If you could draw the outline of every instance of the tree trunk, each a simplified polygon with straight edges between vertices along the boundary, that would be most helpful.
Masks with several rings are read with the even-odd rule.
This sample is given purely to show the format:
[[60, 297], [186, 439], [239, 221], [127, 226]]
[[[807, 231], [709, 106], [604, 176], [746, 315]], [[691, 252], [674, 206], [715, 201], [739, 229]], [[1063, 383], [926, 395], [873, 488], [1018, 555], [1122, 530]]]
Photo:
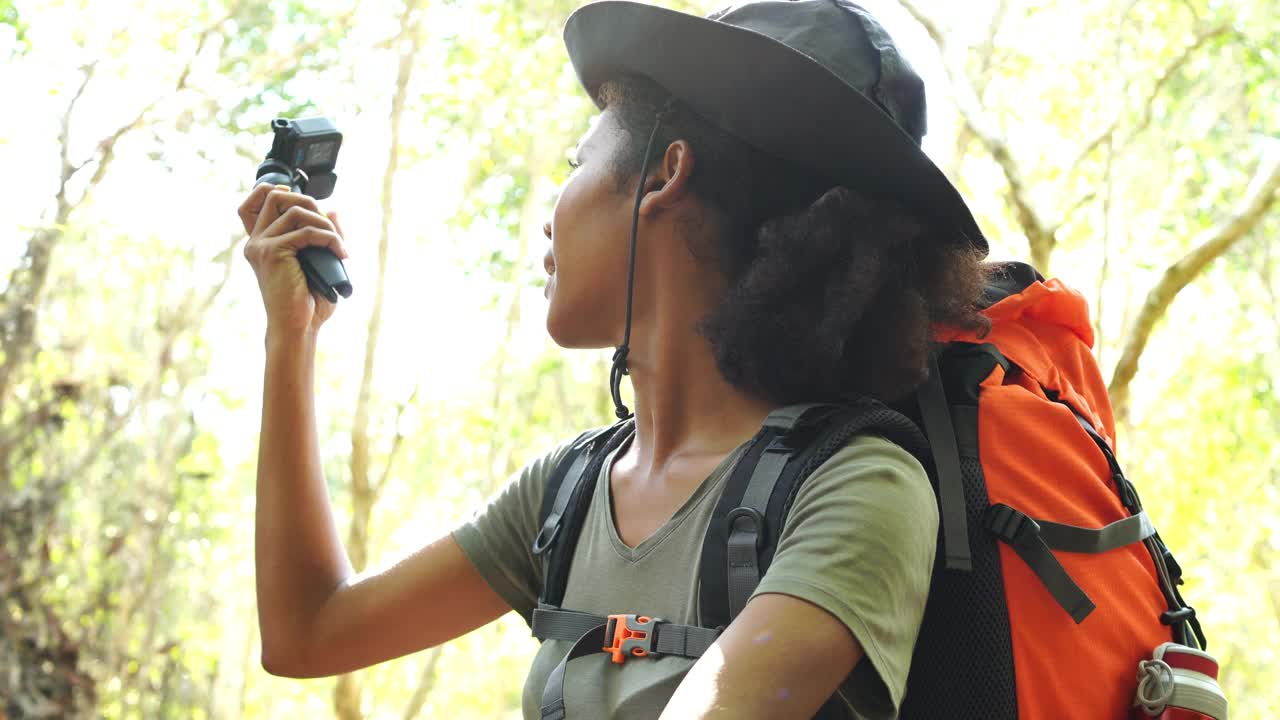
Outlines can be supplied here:
[[[382, 319], [393, 207], [393, 184], [399, 161], [400, 129], [415, 57], [420, 43], [418, 8], [420, 0], [411, 0], [405, 5], [401, 18], [401, 33], [393, 46], [401, 48], [398, 72], [390, 117], [390, 143], [388, 163], [383, 178], [381, 205], [382, 214], [373, 302], [367, 332], [363, 370], [351, 435], [351, 523], [346, 546], [353, 568], [359, 573], [367, 567], [369, 550], [369, 530], [372, 512], [382, 485], [372, 483], [369, 422], [371, 411], [373, 374]], [[337, 679], [334, 694], [335, 713], [340, 720], [362, 720], [361, 689], [355, 674], [345, 674]]]

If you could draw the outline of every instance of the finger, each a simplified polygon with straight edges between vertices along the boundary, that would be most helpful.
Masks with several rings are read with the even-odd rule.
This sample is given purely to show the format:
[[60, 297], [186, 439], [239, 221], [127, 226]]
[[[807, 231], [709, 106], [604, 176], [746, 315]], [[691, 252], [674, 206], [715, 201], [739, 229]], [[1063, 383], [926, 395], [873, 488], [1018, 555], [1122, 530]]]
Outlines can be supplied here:
[[345, 233], [342, 228], [336, 212], [331, 211], [326, 214], [332, 223], [343, 244], [344, 252], [338, 256], [342, 259], [346, 259], [347, 255], [345, 249]]
[[287, 245], [284, 240], [290, 233], [303, 228], [312, 227], [332, 233], [338, 238], [337, 246], [332, 249], [340, 259], [344, 259], [348, 256], [344, 244], [330, 218], [300, 206], [293, 206], [288, 209], [258, 236], [263, 239], [264, 243], [271, 245]]
[[281, 207], [284, 196], [290, 192], [283, 186], [269, 186], [268, 191], [260, 207], [250, 234], [254, 236], [261, 236], [263, 232], [270, 223], [277, 219], [285, 208]]
[[340, 257], [344, 255], [345, 251], [342, 247], [341, 240], [333, 230], [314, 226], [304, 226], [286, 233], [278, 238], [279, 245], [295, 251], [308, 246], [326, 247]]
[[266, 226], [259, 236], [266, 242], [274, 242], [280, 237], [293, 230], [306, 226], [313, 226], [337, 232], [329, 217], [299, 205], [286, 207], [280, 215]]
[[[291, 232], [304, 227], [313, 227], [332, 232], [334, 228], [328, 218], [299, 206], [292, 206], [265, 227], [254, 232], [245, 248], [246, 257], [264, 257], [272, 252], [274, 248], [286, 244], [281, 240]], [[259, 217], [268, 217], [275, 212], [272, 208], [272, 203], [266, 202]]]
[[238, 213], [246, 233], [252, 234], [256, 221], [268, 194], [276, 187], [268, 183], [261, 183], [254, 187], [245, 200], [238, 208]]
[[282, 186], [278, 186], [269, 192], [257, 217], [251, 234], [258, 235], [282, 215], [291, 207], [300, 206], [319, 215], [319, 209], [314, 199], [306, 195], [289, 191]]

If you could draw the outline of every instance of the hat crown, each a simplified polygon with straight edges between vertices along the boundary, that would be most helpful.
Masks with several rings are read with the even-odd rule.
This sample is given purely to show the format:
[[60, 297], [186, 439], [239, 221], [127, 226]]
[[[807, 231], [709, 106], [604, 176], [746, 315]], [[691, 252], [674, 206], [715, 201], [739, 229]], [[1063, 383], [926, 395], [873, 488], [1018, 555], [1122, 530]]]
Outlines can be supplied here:
[[763, 0], [732, 5], [709, 15], [708, 19], [762, 34], [812, 59], [879, 107], [919, 145], [926, 131], [926, 108], [924, 82], [900, 52], [888, 32], [867, 10], [846, 0]]

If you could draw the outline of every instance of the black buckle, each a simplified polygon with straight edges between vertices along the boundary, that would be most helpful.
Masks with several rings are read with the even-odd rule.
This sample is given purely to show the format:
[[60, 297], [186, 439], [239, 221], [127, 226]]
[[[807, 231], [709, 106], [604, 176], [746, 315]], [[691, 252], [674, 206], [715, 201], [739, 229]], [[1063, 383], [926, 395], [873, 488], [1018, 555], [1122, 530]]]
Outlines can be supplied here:
[[1163, 625], [1170, 626], [1184, 622], [1188, 622], [1193, 621], [1196, 617], [1196, 613], [1193, 607], [1186, 606], [1179, 609], [1167, 611], [1161, 614], [1160, 619]]
[[1007, 505], [997, 504], [988, 508], [984, 520], [984, 526], [1001, 540], [1014, 547], [1029, 547], [1039, 538], [1040, 528], [1037, 522], [1025, 514]]
[[1161, 554], [1165, 563], [1169, 576], [1175, 585], [1183, 585], [1183, 571], [1179, 563], [1177, 562], [1169, 548], [1160, 541], [1160, 546]]
[[558, 534], [562, 524], [558, 520], [547, 523], [541, 528], [532, 545], [532, 551], [535, 556], [540, 556], [548, 550]]
[[758, 552], [762, 547], [765, 537], [765, 520], [762, 514], [753, 508], [741, 506], [731, 511], [726, 518], [730, 534], [742, 534], [751, 533], [755, 534], [755, 548]]
[[1140, 501], [1137, 494], [1136, 488], [1130, 480], [1121, 472], [1113, 472], [1113, 481], [1117, 488], [1118, 493], [1123, 506], [1132, 514], [1136, 514], [1140, 508]]

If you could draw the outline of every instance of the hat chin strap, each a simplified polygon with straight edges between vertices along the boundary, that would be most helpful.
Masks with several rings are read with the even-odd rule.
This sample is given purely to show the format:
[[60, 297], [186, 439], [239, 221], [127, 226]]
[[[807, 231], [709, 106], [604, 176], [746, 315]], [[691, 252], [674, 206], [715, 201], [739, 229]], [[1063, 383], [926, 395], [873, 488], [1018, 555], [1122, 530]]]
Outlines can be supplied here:
[[643, 195], [650, 155], [659, 128], [666, 111], [657, 113], [654, 127], [645, 149], [636, 195], [631, 232], [624, 333], [623, 341], [615, 351], [610, 376], [610, 387], [616, 415], [620, 420], [632, 417], [633, 413], [623, 404], [620, 393], [622, 377], [630, 374], [627, 365], [631, 330], [639, 212]]

